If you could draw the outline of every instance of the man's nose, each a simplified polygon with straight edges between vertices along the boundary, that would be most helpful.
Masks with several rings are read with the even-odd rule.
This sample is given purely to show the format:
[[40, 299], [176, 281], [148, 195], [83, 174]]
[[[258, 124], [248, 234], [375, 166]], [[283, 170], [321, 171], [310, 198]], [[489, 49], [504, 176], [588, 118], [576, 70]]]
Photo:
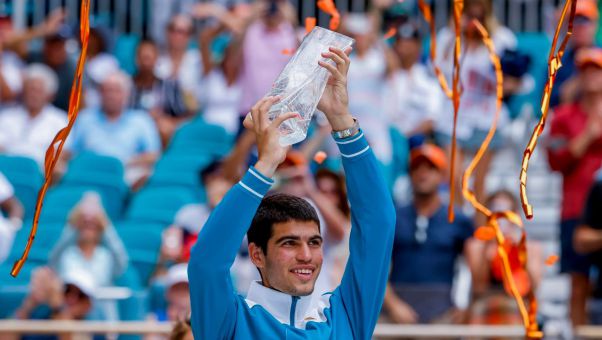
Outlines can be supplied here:
[[299, 261], [308, 262], [311, 260], [312, 256], [310, 247], [306, 244], [302, 244], [298, 252], [297, 253], [297, 258]]

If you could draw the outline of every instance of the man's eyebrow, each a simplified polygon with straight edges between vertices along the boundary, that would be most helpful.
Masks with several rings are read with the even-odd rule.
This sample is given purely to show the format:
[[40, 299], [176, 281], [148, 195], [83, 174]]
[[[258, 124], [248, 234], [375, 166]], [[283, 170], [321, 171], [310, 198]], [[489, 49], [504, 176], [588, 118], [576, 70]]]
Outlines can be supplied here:
[[318, 240], [322, 241], [323, 240], [322, 236], [318, 235], [315, 235], [311, 237], [310, 240]]
[[286, 240], [295, 240], [297, 241], [301, 239], [299, 236], [291, 235], [285, 235], [276, 240], [276, 243], [279, 243]]

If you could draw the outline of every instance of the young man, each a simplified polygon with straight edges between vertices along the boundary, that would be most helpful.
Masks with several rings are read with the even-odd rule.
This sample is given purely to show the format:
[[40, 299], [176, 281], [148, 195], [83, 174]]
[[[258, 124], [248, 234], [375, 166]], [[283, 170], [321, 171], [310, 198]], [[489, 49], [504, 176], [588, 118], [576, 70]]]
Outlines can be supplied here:
[[[266, 114], [278, 98], [264, 98], [254, 106], [244, 126], [254, 130], [260, 158], [238, 184], [233, 187], [216, 208], [203, 228], [192, 252], [188, 270], [190, 280], [193, 330], [196, 339], [370, 339], [377, 320], [384, 294], [390, 261], [395, 221], [395, 211], [378, 164], [359, 127], [348, 111], [347, 76], [350, 61], [345, 52], [332, 48], [323, 57], [331, 60], [318, 63], [332, 74], [318, 107], [327, 117], [334, 131], [335, 140], [340, 149], [347, 178], [348, 193], [352, 211], [352, 227], [350, 239], [350, 257], [340, 286], [331, 293], [312, 295], [323, 260], [322, 240], [316, 211], [304, 199], [283, 194], [264, 197], [274, 182], [270, 179], [277, 167], [285, 158], [287, 149], [279, 144], [278, 126], [287, 119], [294, 117], [293, 113], [280, 116], [270, 123]], [[262, 280], [251, 285], [246, 299], [234, 293], [229, 271], [241, 242], [247, 230], [250, 257], [260, 272]]]

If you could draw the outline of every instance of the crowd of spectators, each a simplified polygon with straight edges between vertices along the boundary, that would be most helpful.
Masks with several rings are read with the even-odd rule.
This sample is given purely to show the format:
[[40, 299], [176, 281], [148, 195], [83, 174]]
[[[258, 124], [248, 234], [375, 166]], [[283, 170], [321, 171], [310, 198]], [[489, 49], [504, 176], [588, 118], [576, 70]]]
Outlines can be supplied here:
[[[112, 297], [109, 288], [136, 281], [149, 294], [145, 320], [185, 320], [190, 307], [186, 266], [197, 235], [212, 210], [255, 157], [253, 136], [242, 129], [242, 121], [253, 104], [266, 94], [305, 34], [293, 6], [286, 0], [259, 0], [225, 7], [216, 2], [194, 3], [180, 10], [167, 10], [161, 27], [153, 27], [153, 36], [139, 37], [135, 52], [135, 71], [131, 74], [121, 68], [109, 45], [116, 37], [103, 25], [92, 27], [84, 79], [83, 104], [53, 175], [51, 190], [66, 181], [78, 156], [90, 153], [119, 160], [124, 172], [121, 181], [126, 186], [125, 212], [151, 186], [160, 166], [175, 159], [172, 149], [180, 131], [192, 125], [214, 126], [228, 136], [227, 151], [219, 153], [224, 141], [207, 144], [211, 150], [190, 149], [178, 159], [210, 157], [192, 171], [200, 186], [184, 188], [200, 199], [177, 206], [170, 221], [163, 221], [148, 276], [137, 270], [141, 258], [130, 249], [119, 228], [128, 214], [113, 214], [101, 189], [88, 188], [69, 208], [62, 231], [44, 261], [34, 260], [28, 293], [9, 317], [24, 319], [123, 319], [119, 298]], [[450, 176], [459, 184], [463, 167], [450, 174], [450, 149], [453, 103], [443, 94], [423, 49], [425, 31], [406, 3], [378, 0], [364, 13], [343, 13], [340, 32], [355, 39], [349, 74], [350, 110], [359, 121], [385, 173], [398, 208], [391, 274], [381, 320], [398, 323], [457, 323], [490, 324], [521, 323], [516, 307], [504, 289], [500, 260], [495, 243], [473, 239], [475, 227], [484, 224], [484, 218], [473, 212], [456, 192], [456, 220], [451, 224], [447, 218]], [[602, 244], [602, 112], [602, 48], [596, 47], [595, 36], [600, 15], [595, 0], [578, 0], [574, 33], [552, 96], [550, 135], [540, 147], [547, 149], [550, 168], [563, 176], [560, 230], [560, 271], [571, 275], [570, 319], [576, 325], [590, 322], [602, 325], [602, 278], [590, 275], [592, 267], [600, 268]], [[77, 32], [65, 22], [66, 11], [54, 10], [42, 24], [25, 31], [14, 30], [9, 18], [0, 18], [0, 158], [22, 157], [31, 159], [44, 174], [46, 150], [59, 130], [66, 126], [71, 82], [75, 73], [77, 55], [66, 47], [77, 38]], [[492, 144], [475, 173], [473, 186], [476, 197], [495, 211], [518, 210], [517, 195], [507, 189], [489, 193], [485, 184], [495, 154], [509, 146], [511, 120], [520, 114], [509, 103], [513, 96], [534, 90], [532, 78], [546, 76], [529, 74], [530, 57], [517, 49], [517, 36], [494, 18], [491, 0], [466, 0], [462, 23], [464, 45], [461, 76], [462, 94], [458, 121], [459, 165], [474, 155], [490, 128], [496, 104], [496, 77], [487, 50], [471, 19], [481, 20], [491, 35], [504, 72], [504, 105]], [[330, 130], [318, 111], [306, 140], [293, 148], [278, 171], [275, 190], [305, 198], [318, 210], [324, 241], [325, 262], [315, 290], [320, 294], [336, 288], [346, 263], [351, 215], [338, 153], [328, 135]], [[0, 168], [0, 264], [14, 261], [20, 233], [26, 232], [33, 212], [23, 208], [16, 182]], [[541, 245], [530, 240], [528, 268], [512, 270], [522, 294], [541, 283], [544, 257]], [[235, 288], [244, 295], [251, 281], [259, 279], [243, 242], [231, 273]], [[460, 258], [464, 258], [472, 275], [470, 306], [461, 309], [452, 298], [452, 287]], [[452, 21], [437, 33], [438, 62], [446, 78], [451, 79], [454, 35]], [[517, 227], [506, 221], [500, 225], [507, 240], [518, 240]], [[313, 156], [320, 149], [327, 154], [326, 162], [316, 162]], [[506, 244], [511, 260], [518, 263], [516, 248]], [[394, 22], [395, 35], [386, 39], [383, 32]], [[46, 232], [43, 218], [38, 233]], [[163, 205], [173, 204], [165, 196]]]

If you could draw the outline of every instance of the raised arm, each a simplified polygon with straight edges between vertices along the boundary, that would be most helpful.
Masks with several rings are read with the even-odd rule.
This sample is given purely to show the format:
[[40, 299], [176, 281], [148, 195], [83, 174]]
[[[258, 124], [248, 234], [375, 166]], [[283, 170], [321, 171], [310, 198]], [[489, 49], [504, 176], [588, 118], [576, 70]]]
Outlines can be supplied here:
[[[339, 290], [345, 308], [353, 328], [354, 339], [367, 339], [371, 338], [383, 301], [391, 256], [395, 223], [395, 211], [392, 199], [386, 185], [378, 163], [362, 132], [358, 132], [347, 138], [335, 139], [342, 157], [352, 214], [352, 226], [350, 238], [350, 256]], [[348, 51], [331, 48], [329, 52], [322, 55], [330, 59], [336, 64], [320, 62], [321, 66], [330, 71], [331, 77], [318, 107], [327, 117], [334, 131], [346, 130], [354, 126], [354, 120], [348, 110], [347, 75], [349, 64]]]
[[292, 118], [294, 114], [282, 115], [270, 123], [267, 116], [268, 109], [279, 99], [272, 97], [260, 100], [251, 111], [252, 119], [245, 121], [245, 126], [255, 131], [259, 154], [259, 159], [255, 166], [249, 169], [243, 179], [230, 190], [211, 215], [199, 235], [198, 240], [192, 250], [188, 270], [190, 286], [192, 313], [191, 319], [194, 337], [198, 339], [228, 339], [233, 338], [236, 310], [236, 294], [230, 278], [230, 268], [233, 263], [238, 250], [263, 197], [268, 191], [273, 183], [271, 179], [277, 166], [283, 161], [286, 155], [286, 148], [280, 146], [278, 127], [284, 120]]

